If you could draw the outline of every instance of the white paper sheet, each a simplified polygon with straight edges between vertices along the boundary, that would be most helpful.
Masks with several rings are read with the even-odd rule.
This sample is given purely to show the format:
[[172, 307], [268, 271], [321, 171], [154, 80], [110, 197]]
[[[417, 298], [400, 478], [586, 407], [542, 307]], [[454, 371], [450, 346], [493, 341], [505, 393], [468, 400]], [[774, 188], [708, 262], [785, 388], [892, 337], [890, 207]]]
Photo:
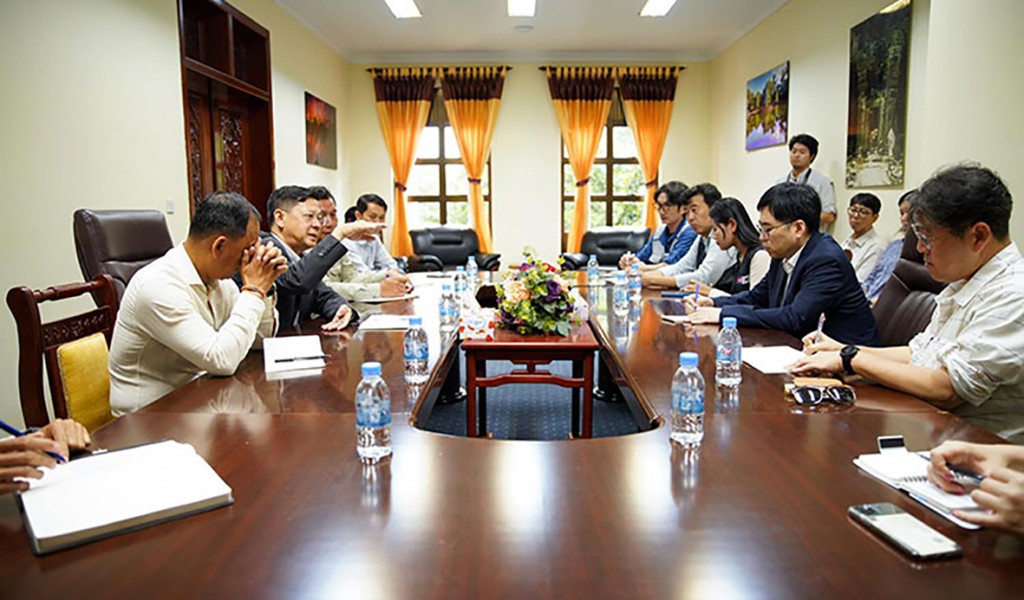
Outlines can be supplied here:
[[264, 366], [267, 374], [278, 373], [288, 371], [300, 371], [325, 368], [323, 352], [319, 336], [313, 335], [309, 336], [288, 336], [263, 339]]
[[800, 358], [804, 356], [803, 352], [787, 346], [769, 346], [767, 347], [743, 347], [742, 352], [742, 358], [744, 362], [765, 374], [784, 374], [788, 372], [788, 367]]

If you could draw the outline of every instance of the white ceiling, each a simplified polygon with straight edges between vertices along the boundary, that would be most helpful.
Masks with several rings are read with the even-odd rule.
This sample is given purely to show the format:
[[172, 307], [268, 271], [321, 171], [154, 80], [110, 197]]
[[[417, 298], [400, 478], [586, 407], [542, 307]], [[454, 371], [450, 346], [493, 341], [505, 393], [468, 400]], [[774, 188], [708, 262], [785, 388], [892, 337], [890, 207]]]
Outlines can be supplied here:
[[[274, 0], [340, 54], [355, 63], [481, 62], [498, 60], [518, 62], [573, 60], [628, 61], [699, 61], [711, 59], [789, 0], [680, 0], [664, 18], [642, 18], [638, 16], [645, 0], [538, 0], [535, 18], [508, 18], [505, 0], [416, 0], [423, 18], [395, 20], [382, 0]], [[529, 25], [534, 28], [526, 33], [514, 30], [517, 25]]]

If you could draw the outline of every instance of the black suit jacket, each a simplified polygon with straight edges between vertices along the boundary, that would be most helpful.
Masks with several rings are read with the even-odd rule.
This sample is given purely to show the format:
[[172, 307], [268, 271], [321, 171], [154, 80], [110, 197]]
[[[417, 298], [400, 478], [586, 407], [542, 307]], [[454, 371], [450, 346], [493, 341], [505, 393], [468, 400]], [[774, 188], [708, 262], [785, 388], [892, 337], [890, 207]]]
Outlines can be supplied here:
[[[275, 285], [278, 297], [276, 305], [279, 315], [281, 329], [294, 329], [296, 324], [309, 319], [314, 313], [328, 320], [332, 319], [341, 307], [348, 303], [322, 281], [324, 276], [348, 250], [334, 236], [328, 236], [298, 260], [292, 260], [283, 241], [268, 232], [261, 232], [260, 237], [263, 243], [269, 241], [278, 246], [289, 261], [288, 270], [277, 279]], [[358, 315], [353, 308], [352, 322], [358, 321]]]
[[739, 326], [782, 330], [796, 337], [801, 337], [816, 329], [820, 314], [825, 313], [824, 333], [840, 342], [859, 345], [878, 346], [881, 342], [872, 310], [860, 285], [850, 261], [831, 236], [815, 233], [805, 245], [793, 270], [785, 298], [780, 299], [786, 278], [781, 259], [773, 259], [768, 273], [754, 289], [728, 297], [715, 299], [716, 306], [722, 307], [721, 317], [736, 317]]

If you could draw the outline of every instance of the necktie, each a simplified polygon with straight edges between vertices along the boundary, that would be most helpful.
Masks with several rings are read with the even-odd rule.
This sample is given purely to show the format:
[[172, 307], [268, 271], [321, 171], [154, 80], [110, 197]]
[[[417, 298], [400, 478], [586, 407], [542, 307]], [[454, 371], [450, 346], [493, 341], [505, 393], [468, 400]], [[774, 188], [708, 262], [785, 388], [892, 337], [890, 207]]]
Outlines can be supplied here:
[[699, 240], [696, 265], [699, 267], [703, 262], [706, 256], [706, 241], [702, 236]]

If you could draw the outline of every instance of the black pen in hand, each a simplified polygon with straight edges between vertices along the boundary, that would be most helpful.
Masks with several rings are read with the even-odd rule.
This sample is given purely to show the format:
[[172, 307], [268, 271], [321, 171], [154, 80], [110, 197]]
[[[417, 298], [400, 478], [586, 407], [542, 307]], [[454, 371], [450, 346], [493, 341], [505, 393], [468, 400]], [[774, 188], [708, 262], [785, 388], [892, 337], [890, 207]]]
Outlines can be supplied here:
[[323, 359], [330, 358], [331, 355], [327, 354], [321, 354], [317, 355], [296, 357], [279, 358], [274, 360], [275, 363], [279, 363], [294, 362], [312, 360]]

